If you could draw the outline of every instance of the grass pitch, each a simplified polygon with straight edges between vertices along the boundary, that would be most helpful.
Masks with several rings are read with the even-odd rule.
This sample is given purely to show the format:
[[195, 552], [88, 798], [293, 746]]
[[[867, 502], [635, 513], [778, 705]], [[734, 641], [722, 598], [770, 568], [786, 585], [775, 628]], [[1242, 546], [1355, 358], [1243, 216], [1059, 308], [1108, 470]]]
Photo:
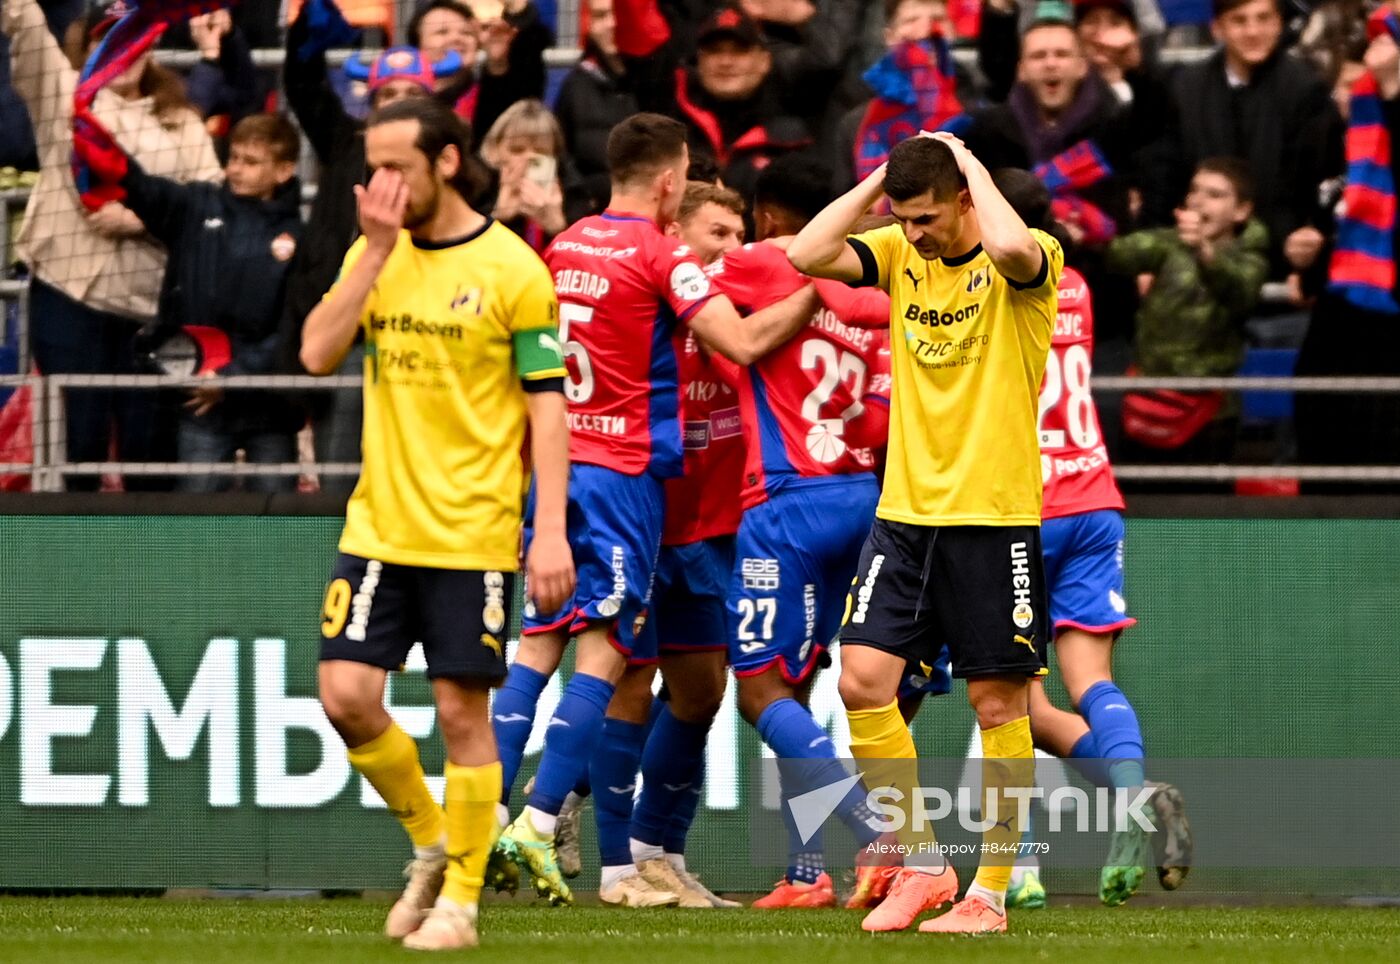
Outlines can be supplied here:
[[[1393, 962], [1400, 959], [1400, 910], [1329, 907], [1242, 908], [1065, 906], [1013, 914], [1011, 934], [975, 938], [937, 937], [912, 933], [872, 936], [858, 930], [858, 911], [630, 911], [591, 906], [555, 910], [519, 900], [489, 902], [484, 909], [481, 947], [469, 954], [478, 963], [537, 961], [561, 964], [706, 964], [736, 960], [748, 964], [801, 964], [872, 961], [881, 964], [926, 964], [930, 961], [1071, 961], [1077, 964], [1201, 961], [1240, 962]], [[358, 900], [185, 900], [89, 897], [56, 899], [0, 897], [0, 961], [264, 964], [323, 961], [345, 964], [423, 959], [385, 941], [378, 935], [387, 904]]]

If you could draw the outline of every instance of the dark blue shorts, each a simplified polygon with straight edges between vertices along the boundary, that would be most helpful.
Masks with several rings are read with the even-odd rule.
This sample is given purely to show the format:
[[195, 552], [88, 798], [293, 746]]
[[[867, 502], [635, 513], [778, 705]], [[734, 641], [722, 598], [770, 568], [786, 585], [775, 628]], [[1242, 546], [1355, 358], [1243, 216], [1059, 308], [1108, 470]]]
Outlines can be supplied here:
[[1116, 633], [1135, 624], [1136, 620], [1128, 616], [1124, 593], [1123, 561], [1124, 525], [1121, 513], [1114, 510], [1101, 510], [1044, 521], [1042, 528], [1042, 541], [1053, 628], [1057, 634], [1066, 629], [1077, 629], [1099, 634]]
[[513, 572], [453, 570], [392, 564], [339, 553], [323, 604], [321, 660], [350, 660], [390, 670], [401, 669], [414, 642], [422, 642], [429, 677], [468, 677], [495, 682], [505, 678], [507, 668], [503, 649], [515, 594]]
[[872, 474], [802, 480], [779, 488], [768, 501], [745, 511], [738, 535], [727, 603], [729, 658], [737, 676], [756, 675], [777, 664], [788, 683], [796, 684], [806, 680], [840, 627], [848, 590], [859, 561], [861, 548], [873, 520], [880, 492]]
[[725, 601], [734, 559], [735, 537], [724, 536], [678, 546], [663, 546], [660, 552], [647, 627], [643, 634], [654, 634], [657, 645], [652, 651], [679, 653], [725, 651], [727, 647]]
[[[614, 623], [610, 638], [616, 648], [626, 656], [643, 661], [656, 659], [656, 651], [642, 638], [649, 605], [653, 576], [657, 563], [664, 512], [663, 482], [646, 473], [632, 477], [600, 466], [576, 464], [571, 468], [567, 517], [567, 533], [578, 578], [574, 598], [557, 612], [541, 614], [527, 601], [522, 620], [522, 631], [525, 636], [564, 628], [575, 634], [590, 625]], [[527, 503], [524, 537], [527, 550], [533, 537], [532, 525], [534, 496], [533, 489]]]

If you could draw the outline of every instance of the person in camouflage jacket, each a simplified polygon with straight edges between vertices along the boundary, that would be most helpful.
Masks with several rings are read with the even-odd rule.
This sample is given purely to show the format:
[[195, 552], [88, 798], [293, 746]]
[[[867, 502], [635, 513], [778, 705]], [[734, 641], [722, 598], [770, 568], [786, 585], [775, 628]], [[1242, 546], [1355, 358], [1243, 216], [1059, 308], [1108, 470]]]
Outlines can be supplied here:
[[1253, 312], [1268, 271], [1268, 231], [1252, 214], [1252, 186], [1244, 163], [1230, 159], [1203, 161], [1194, 175], [1184, 205], [1176, 211], [1177, 227], [1138, 231], [1114, 240], [1107, 250], [1107, 264], [1111, 271], [1152, 278], [1136, 316], [1134, 360], [1138, 373], [1147, 376], [1223, 376], [1235, 373], [1244, 359], [1245, 343], [1243, 325]]
[[[1177, 227], [1140, 231], [1115, 239], [1106, 250], [1107, 269], [1136, 276], [1144, 290], [1136, 317], [1134, 367], [1143, 376], [1223, 376], [1235, 373], [1245, 357], [1244, 323], [1252, 313], [1269, 270], [1269, 234], [1263, 223], [1253, 217], [1252, 184], [1245, 162], [1234, 159], [1208, 159], [1197, 168], [1183, 206], [1176, 210]], [[1117, 456], [1129, 462], [1218, 464], [1232, 461], [1240, 402], [1233, 393], [1152, 391], [1125, 395], [1122, 401], [1124, 439]], [[1153, 484], [1143, 487], [1158, 491], [1217, 491], [1218, 484]]]

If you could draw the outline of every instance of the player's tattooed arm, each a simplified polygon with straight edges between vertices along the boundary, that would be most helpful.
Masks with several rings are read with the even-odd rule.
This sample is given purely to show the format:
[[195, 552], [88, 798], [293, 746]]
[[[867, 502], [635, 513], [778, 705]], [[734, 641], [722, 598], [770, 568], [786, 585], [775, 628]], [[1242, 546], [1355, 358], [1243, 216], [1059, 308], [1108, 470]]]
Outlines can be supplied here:
[[808, 284], [772, 305], [742, 317], [727, 296], [719, 295], [709, 300], [689, 321], [689, 325], [706, 347], [740, 365], [750, 365], [787, 341], [809, 322], [820, 302], [814, 286]]
[[408, 188], [398, 171], [382, 168], [375, 172], [367, 186], [356, 185], [354, 189], [359, 208], [359, 221], [365, 244], [363, 251], [324, 300], [309, 314], [303, 326], [300, 359], [307, 371], [315, 375], [329, 375], [336, 371], [356, 339], [365, 302], [397, 241], [408, 203]]
[[786, 252], [790, 263], [804, 274], [850, 282], [859, 281], [864, 275], [864, 267], [856, 251], [846, 243], [846, 238], [882, 195], [885, 170], [883, 163], [862, 181], [818, 213], [791, 241]]
[[552, 612], [560, 608], [573, 594], [575, 585], [575, 569], [566, 533], [566, 511], [569, 468], [569, 435], [566, 420], [566, 398], [560, 391], [539, 391], [526, 394], [531, 443], [531, 454], [536, 498], [532, 523], [534, 535], [525, 563], [528, 592], [540, 612]]
[[952, 152], [967, 182], [981, 235], [982, 246], [999, 274], [1011, 282], [1026, 286], [1040, 278], [1047, 256], [1024, 222], [996, 187], [988, 170], [966, 147], [960, 139], [945, 132], [933, 134], [923, 132], [920, 136], [929, 136], [944, 143]]

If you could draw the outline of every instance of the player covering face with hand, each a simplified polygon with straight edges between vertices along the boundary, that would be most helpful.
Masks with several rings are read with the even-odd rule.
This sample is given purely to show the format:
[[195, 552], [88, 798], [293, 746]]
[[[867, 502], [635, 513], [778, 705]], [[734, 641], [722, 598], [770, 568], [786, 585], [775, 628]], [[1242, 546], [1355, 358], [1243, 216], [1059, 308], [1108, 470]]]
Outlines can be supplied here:
[[[980, 932], [1006, 929], [1004, 898], [1020, 836], [1014, 799], [1007, 791], [1033, 782], [1033, 746], [1028, 711], [1030, 679], [1043, 673], [1049, 625], [1040, 539], [1041, 480], [1037, 435], [1037, 399], [1055, 320], [1062, 253], [1058, 241], [1028, 228], [998, 191], [985, 167], [954, 137], [942, 134], [915, 137], [896, 146], [887, 163], [812, 219], [787, 248], [793, 266], [810, 274], [880, 287], [891, 294], [890, 335], [894, 388], [887, 467], [876, 520], [862, 552], [843, 625], [840, 691], [848, 714], [853, 756], [869, 763], [865, 778], [913, 790], [916, 752], [896, 699], [909, 661], [933, 664], [946, 641], [956, 674], [966, 678], [986, 757], [983, 776], [993, 826], [985, 833], [977, 878], [949, 913], [921, 923], [923, 932]], [[862, 921], [866, 930], [898, 930], [957, 896], [958, 878], [945, 861], [899, 870], [884, 901]], [[884, 194], [897, 224], [847, 237], [854, 225]]]
[[[306, 319], [300, 360], [314, 374], [334, 373], [360, 331], [365, 339], [363, 471], [346, 510], [346, 523], [323, 610], [320, 696], [328, 717], [349, 748], [350, 761], [378, 792], [414, 842], [407, 887], [386, 920], [385, 933], [418, 950], [450, 949], [476, 945], [477, 905], [489, 852], [498, 832], [494, 811], [501, 792], [501, 768], [488, 714], [488, 692], [507, 675], [503, 650], [521, 533], [522, 450], [528, 425], [534, 474], [534, 540], [525, 557], [529, 593], [537, 606], [556, 607], [574, 591], [574, 568], [564, 529], [568, 459], [562, 360], [556, 333], [557, 305], [546, 267], [523, 241], [467, 204], [475, 186], [466, 166], [471, 135], [449, 108], [431, 99], [398, 102], [371, 115], [365, 137], [372, 180], [356, 190], [362, 236], [347, 254], [337, 283]], [[429, 795], [415, 742], [383, 708], [387, 673], [402, 666], [415, 640], [422, 642], [447, 755], [445, 807]]]

